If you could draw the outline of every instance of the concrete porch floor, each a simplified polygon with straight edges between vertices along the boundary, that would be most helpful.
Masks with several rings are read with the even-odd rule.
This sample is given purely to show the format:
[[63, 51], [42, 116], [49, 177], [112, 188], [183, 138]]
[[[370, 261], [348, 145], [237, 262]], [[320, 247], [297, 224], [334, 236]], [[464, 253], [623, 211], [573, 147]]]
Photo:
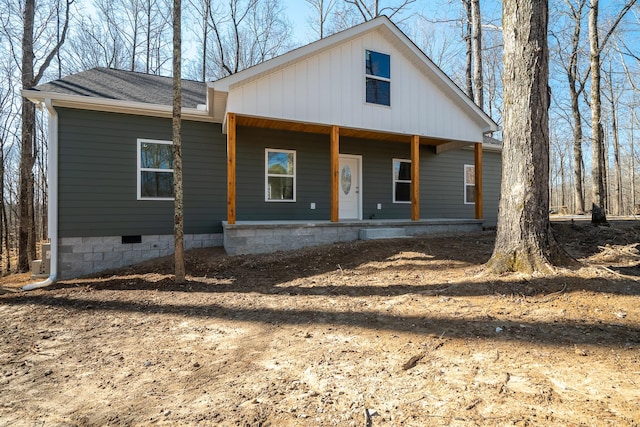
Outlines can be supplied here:
[[[395, 238], [428, 234], [462, 232], [469, 232], [482, 230], [483, 221], [474, 219], [422, 219], [417, 221], [392, 219], [388, 220], [378, 219], [377, 220], [345, 221], [334, 223], [326, 221], [239, 221], [234, 224], [222, 223], [224, 235], [224, 247], [228, 254], [233, 255], [265, 253], [299, 249], [304, 247], [357, 240], [369, 236]], [[381, 233], [382, 228], [387, 231]]]

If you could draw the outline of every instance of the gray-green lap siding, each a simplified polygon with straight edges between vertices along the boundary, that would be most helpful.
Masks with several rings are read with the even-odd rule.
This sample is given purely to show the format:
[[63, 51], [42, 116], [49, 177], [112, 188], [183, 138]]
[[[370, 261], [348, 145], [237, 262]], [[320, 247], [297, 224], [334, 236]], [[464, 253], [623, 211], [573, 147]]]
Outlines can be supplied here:
[[[474, 165], [474, 153], [472, 149], [464, 149], [448, 151], [437, 155], [430, 150], [421, 149], [421, 156], [420, 183], [421, 189], [421, 218], [475, 218], [475, 204], [464, 204], [464, 165]], [[484, 226], [491, 227], [496, 226], [500, 190], [501, 168], [501, 152], [483, 151], [483, 206]]]
[[[58, 108], [59, 124], [59, 237], [85, 237], [131, 235], [160, 235], [173, 233], [173, 201], [137, 200], [137, 138], [172, 140], [171, 119]], [[226, 217], [226, 136], [221, 134], [221, 126], [216, 124], [182, 121], [185, 234], [222, 233], [221, 220]]]
[[[330, 220], [330, 143], [328, 135], [300, 133], [252, 128], [239, 128], [237, 135], [237, 221], [262, 220]], [[362, 155], [363, 199], [363, 219], [406, 219], [410, 217], [410, 204], [402, 203], [393, 203], [392, 158], [410, 158], [410, 148], [408, 144], [389, 143], [348, 138], [340, 138], [340, 154]], [[266, 148], [292, 150], [296, 150], [296, 202], [277, 202], [265, 201], [265, 152]], [[377, 210], [377, 203], [382, 204], [382, 210]], [[316, 208], [311, 210], [311, 203], [315, 203]]]
[[[173, 233], [173, 201], [137, 200], [137, 138], [171, 140], [171, 119], [59, 108], [59, 237], [85, 237], [135, 235], [164, 235]], [[237, 220], [330, 220], [330, 168], [329, 135], [322, 135], [239, 127], [237, 138]], [[218, 124], [183, 121], [183, 153], [185, 216], [185, 234], [222, 233], [221, 221], [226, 220], [226, 138]], [[410, 144], [341, 138], [340, 153], [362, 155], [363, 219], [410, 219], [410, 204], [393, 203], [392, 158], [410, 159]], [[421, 218], [474, 218], [474, 206], [464, 204], [463, 194], [464, 164], [473, 164], [473, 150], [458, 150], [436, 155], [431, 147], [423, 146], [421, 150]], [[265, 148], [296, 150], [297, 186], [296, 202], [265, 202]], [[500, 153], [484, 152], [484, 201], [485, 225], [495, 225], [499, 195]], [[315, 202], [316, 209], [309, 208]]]

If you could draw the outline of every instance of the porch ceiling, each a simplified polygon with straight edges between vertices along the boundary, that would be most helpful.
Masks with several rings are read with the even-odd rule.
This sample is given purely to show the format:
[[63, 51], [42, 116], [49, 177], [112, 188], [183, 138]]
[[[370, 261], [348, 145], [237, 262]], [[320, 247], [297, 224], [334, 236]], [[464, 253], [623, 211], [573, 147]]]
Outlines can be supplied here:
[[[309, 123], [267, 118], [242, 115], [237, 115], [237, 125], [242, 126], [273, 129], [300, 132], [326, 134], [330, 134], [332, 126], [328, 125]], [[367, 139], [388, 141], [410, 143], [412, 135], [408, 134], [391, 133], [372, 130], [368, 130], [340, 127], [339, 132], [341, 136]], [[450, 143], [454, 141], [420, 136], [419, 138], [420, 144], [436, 146]], [[472, 145], [472, 142], [456, 141], [455, 142]]]

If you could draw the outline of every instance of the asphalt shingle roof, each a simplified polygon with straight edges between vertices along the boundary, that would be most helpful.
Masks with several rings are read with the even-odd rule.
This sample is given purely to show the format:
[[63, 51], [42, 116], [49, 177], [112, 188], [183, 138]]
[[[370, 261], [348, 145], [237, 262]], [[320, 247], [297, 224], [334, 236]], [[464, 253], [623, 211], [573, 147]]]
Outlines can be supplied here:
[[[140, 102], [163, 105], [172, 105], [173, 90], [171, 77], [166, 77], [100, 67], [91, 69], [37, 86], [33, 90], [56, 93], [135, 102]], [[196, 108], [198, 104], [206, 104], [206, 83], [182, 79], [182, 102], [184, 108]]]

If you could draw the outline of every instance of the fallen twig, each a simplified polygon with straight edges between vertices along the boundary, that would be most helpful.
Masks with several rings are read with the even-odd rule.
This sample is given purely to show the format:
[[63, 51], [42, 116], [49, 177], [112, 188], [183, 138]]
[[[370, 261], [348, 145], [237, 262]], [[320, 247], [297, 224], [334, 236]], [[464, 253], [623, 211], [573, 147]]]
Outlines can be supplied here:
[[421, 359], [425, 357], [426, 353], [421, 353], [423, 354], [416, 355], [412, 357], [405, 363], [402, 365], [403, 370], [408, 370], [416, 366], [416, 365]]
[[557, 295], [561, 294], [567, 289], [567, 285], [568, 284], [564, 283], [562, 289], [558, 291], [545, 295], [544, 298], [541, 299], [536, 301], [537, 302], [546, 302], [555, 298], [551, 298]]
[[477, 406], [481, 401], [480, 399], [476, 399], [469, 405], [464, 409], [466, 410], [470, 410]]
[[600, 266], [595, 266], [593, 267], [601, 269], [603, 270], [618, 277], [630, 280], [636, 281], [640, 280], [640, 278], [633, 276], [622, 274], [602, 265], [598, 265]]

